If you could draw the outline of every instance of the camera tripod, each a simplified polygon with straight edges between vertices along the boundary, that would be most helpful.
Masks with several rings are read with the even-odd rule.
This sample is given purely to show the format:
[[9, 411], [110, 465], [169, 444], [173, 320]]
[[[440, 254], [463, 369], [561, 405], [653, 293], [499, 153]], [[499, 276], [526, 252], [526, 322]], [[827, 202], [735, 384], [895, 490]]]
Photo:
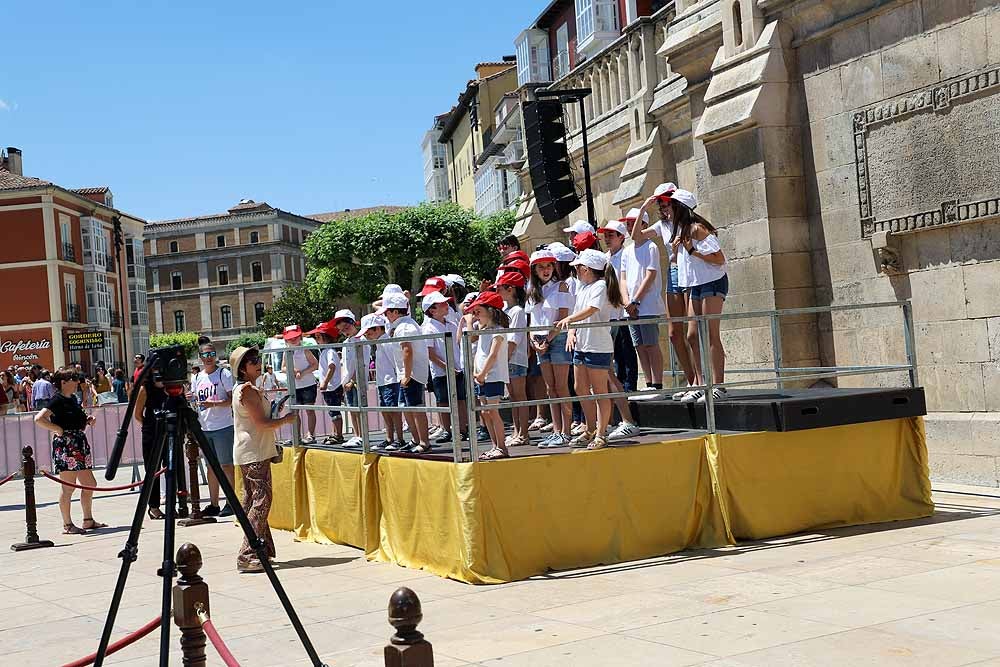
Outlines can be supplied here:
[[[277, 576], [268, 558], [265, 540], [256, 534], [198, 421], [198, 416], [185, 399], [180, 385], [168, 386], [168, 398], [162, 409], [155, 411], [155, 441], [152, 461], [159, 461], [167, 453], [164, 479], [166, 498], [162, 564], [157, 574], [162, 577], [162, 590], [159, 665], [165, 667], [169, 665], [172, 587], [176, 571], [174, 556], [176, 513], [174, 499], [177, 483], [176, 472], [183, 469], [183, 445], [186, 435], [192, 436], [215, 476], [246, 537], [253, 549], [314, 667], [326, 667], [321, 661]], [[122, 563], [102, 634], [94, 665], [99, 667], [103, 664], [131, 565], [137, 559], [139, 535], [153, 487], [153, 475], [147, 473], [142, 485], [125, 547], [118, 555]], [[133, 411], [137, 390], [133, 393], [116, 446], [116, 452], [109, 461], [107, 474], [113, 477], [119, 460], [127, 426]], [[140, 386], [142, 378], [135, 385]]]

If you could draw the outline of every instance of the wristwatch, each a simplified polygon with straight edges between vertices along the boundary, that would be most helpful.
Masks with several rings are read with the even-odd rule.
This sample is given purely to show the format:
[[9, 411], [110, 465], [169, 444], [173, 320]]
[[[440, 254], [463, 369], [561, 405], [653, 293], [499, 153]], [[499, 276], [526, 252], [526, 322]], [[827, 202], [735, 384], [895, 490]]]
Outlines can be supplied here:
[[637, 300], [632, 300], [630, 303], [630, 305], [634, 305], [638, 308], [641, 304], [641, 302]]

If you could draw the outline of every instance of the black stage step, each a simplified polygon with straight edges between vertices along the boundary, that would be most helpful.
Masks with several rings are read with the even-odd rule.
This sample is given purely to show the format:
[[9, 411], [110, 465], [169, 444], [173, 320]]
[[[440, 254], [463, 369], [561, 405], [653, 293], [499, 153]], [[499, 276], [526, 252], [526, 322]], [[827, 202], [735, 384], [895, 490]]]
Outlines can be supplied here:
[[[791, 431], [926, 415], [926, 407], [923, 388], [881, 389], [853, 389], [815, 388], [805, 389], [730, 390], [728, 399], [715, 402], [716, 429], [722, 431]], [[671, 401], [667, 400], [633, 400], [641, 426], [698, 430], [706, 428], [705, 406]]]

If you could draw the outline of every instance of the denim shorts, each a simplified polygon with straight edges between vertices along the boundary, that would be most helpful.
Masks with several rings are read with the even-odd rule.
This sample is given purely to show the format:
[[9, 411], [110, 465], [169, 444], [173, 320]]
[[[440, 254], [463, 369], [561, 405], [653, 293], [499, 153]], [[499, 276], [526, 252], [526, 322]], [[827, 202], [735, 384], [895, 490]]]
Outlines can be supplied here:
[[511, 379], [518, 378], [527, 377], [528, 373], [528, 367], [515, 364], [511, 363], [508, 363], [508, 374]]
[[390, 384], [382, 385], [378, 387], [379, 403], [379, 407], [396, 407], [399, 405], [400, 393], [400, 383], [392, 383]]
[[693, 300], [700, 300], [707, 297], [718, 296], [724, 299], [728, 295], [729, 285], [728, 275], [724, 275], [720, 278], [711, 282], [689, 288], [690, 290], [690, 298]]
[[[343, 404], [344, 394], [344, 390], [342, 386], [336, 389], [327, 391], [326, 390], [322, 391], [324, 401], [327, 406], [338, 406]], [[343, 417], [340, 412], [335, 410], [330, 410], [329, 413], [331, 418], [335, 420], [339, 420]]]
[[[450, 406], [448, 391], [447, 380], [447, 376], [433, 377], [432, 384], [432, 389], [438, 406]], [[466, 400], [467, 396], [464, 373], [460, 372], [456, 374], [456, 389], [457, 397], [460, 402]]]
[[667, 294], [684, 294], [685, 289], [679, 286], [679, 276], [677, 264], [671, 264], [668, 273]]
[[580, 351], [574, 351], [573, 356], [573, 364], [576, 366], [584, 366], [588, 368], [601, 369], [610, 369], [613, 353], [584, 352]]
[[300, 388], [296, 388], [295, 393], [296, 399], [296, 403], [306, 405], [314, 405], [316, 401], [318, 388], [316, 384], [309, 386]]
[[485, 399], [502, 398], [504, 391], [504, 383], [499, 381], [492, 382], [487, 382], [481, 385], [477, 383], [474, 384], [474, 388], [476, 397]]
[[572, 364], [572, 353], [566, 350], [567, 332], [560, 332], [550, 343], [547, 351], [538, 355], [540, 364], [567, 365]]
[[[637, 323], [629, 325], [629, 330], [634, 347], [653, 345], [657, 345], [659, 340], [659, 328], [658, 324], [647, 324]], [[654, 319], [658, 316], [640, 316], [631, 322], [640, 322], [644, 319]]]
[[212, 431], [204, 431], [207, 440], [221, 465], [234, 465], [234, 427], [230, 426], [225, 428]]
[[411, 378], [405, 388], [401, 383], [399, 386], [399, 405], [406, 407], [415, 407], [425, 405], [424, 392], [425, 394], [425, 384], [417, 381]]
[[358, 406], [358, 391], [356, 386], [344, 392], [344, 403], [349, 406]]

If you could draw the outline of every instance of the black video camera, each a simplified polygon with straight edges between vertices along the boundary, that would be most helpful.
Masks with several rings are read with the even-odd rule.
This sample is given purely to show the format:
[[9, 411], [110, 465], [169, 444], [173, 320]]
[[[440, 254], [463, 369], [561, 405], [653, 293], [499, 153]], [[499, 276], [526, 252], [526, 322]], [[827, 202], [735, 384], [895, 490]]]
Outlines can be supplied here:
[[149, 350], [148, 361], [154, 366], [150, 369], [154, 382], [161, 382], [165, 385], [179, 385], [188, 381], [188, 364], [183, 345], [176, 345]]

